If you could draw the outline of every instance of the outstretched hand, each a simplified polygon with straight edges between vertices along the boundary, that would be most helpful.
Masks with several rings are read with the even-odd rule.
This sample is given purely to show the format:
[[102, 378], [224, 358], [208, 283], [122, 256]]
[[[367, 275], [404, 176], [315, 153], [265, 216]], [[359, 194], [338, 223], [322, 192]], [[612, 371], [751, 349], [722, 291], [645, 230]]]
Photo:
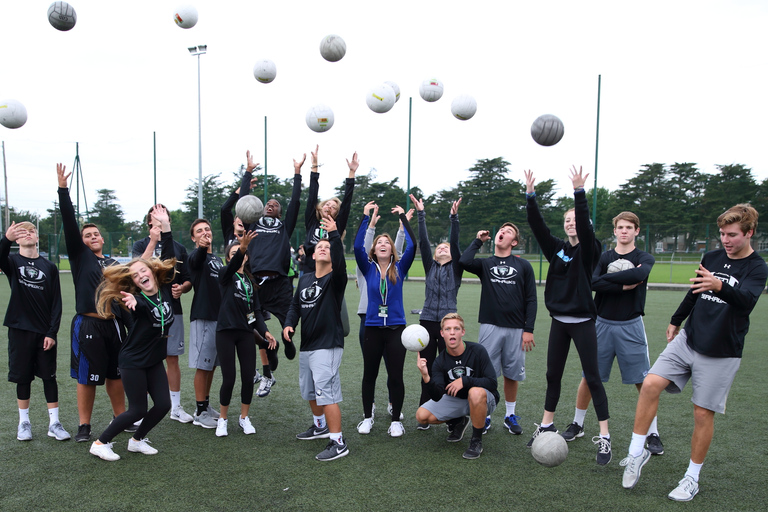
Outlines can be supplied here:
[[417, 367], [421, 373], [422, 377], [428, 379], [429, 377], [428, 369], [427, 365], [427, 361], [425, 358], [421, 357], [420, 352], [416, 352], [417, 360]]
[[417, 211], [423, 211], [424, 209], [423, 200], [420, 200], [416, 198], [413, 194], [410, 194], [409, 196], [414, 206]]
[[135, 311], [136, 301], [136, 300], [135, 296], [131, 294], [124, 291], [119, 292], [123, 295], [122, 301], [129, 310]]
[[300, 174], [301, 170], [302, 167], [306, 159], [306, 153], [304, 153], [302, 158], [300, 162], [297, 162], [294, 158], [293, 163], [294, 161], [294, 166], [295, 174]]
[[575, 165], [570, 169], [570, 178], [573, 184], [574, 190], [579, 189], [583, 189], [589, 174], [583, 175], [582, 167], [580, 166], [577, 172]]
[[350, 172], [349, 177], [353, 177], [357, 170], [359, 166], [359, 162], [357, 152], [354, 152], [351, 162], [347, 159], [347, 163]]
[[332, 232], [337, 230], [337, 225], [335, 219], [329, 215], [324, 214], [320, 222], [320, 227], [328, 233]]
[[311, 154], [312, 172], [317, 172], [318, 166], [318, 159], [319, 145], [316, 145], [316, 147], [315, 151], [312, 151]]
[[[258, 168], [259, 163], [254, 164], [252, 156], [249, 150], [247, 150], [246, 155], [247, 159], [246, 168], [247, 172], [252, 172], [257, 166]], [[253, 186], [254, 182], [253, 184], [254, 179], [252, 177], [252, 181], [251, 183]], [[238, 191], [239, 193], [239, 188]]]
[[66, 165], [59, 163], [57, 163], [56, 167], [58, 179], [58, 184], [59, 188], [67, 188], [68, 184], [67, 179], [71, 176], [71, 172], [66, 174], [65, 175]]
[[530, 194], [534, 192], [535, 191], [534, 187], [535, 179], [531, 170], [526, 170], [524, 172], [526, 183], [526, 193]]
[[461, 204], [462, 199], [460, 196], [460, 198], [452, 203], [452, 206], [450, 212], [451, 215], [456, 215], [458, 212], [459, 205]]
[[256, 231], [250, 230], [246, 231], [240, 236], [235, 235], [238, 239], [240, 243], [240, 250], [244, 253], [250, 243], [257, 235]]

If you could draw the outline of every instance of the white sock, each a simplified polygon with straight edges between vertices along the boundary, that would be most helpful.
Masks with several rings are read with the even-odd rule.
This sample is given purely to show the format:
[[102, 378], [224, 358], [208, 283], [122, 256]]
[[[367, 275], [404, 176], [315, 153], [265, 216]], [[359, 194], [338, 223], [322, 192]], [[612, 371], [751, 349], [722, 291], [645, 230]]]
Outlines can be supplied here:
[[688, 468], [686, 471], [685, 476], [691, 476], [698, 483], [700, 473], [703, 463], [699, 464], [695, 463], [690, 459]]
[[541, 423], [540, 426], [543, 429], [545, 429], [553, 425], [553, 422], [552, 422], [548, 424]]
[[324, 414], [319, 416], [313, 415], [314, 421], [314, 423], [316, 427], [321, 429], [325, 427], [326, 425], [326, 419]]
[[646, 434], [637, 434], [633, 432], [631, 441], [629, 449], [629, 455], [635, 457], [640, 456], [645, 448]]
[[587, 410], [585, 408], [584, 410], [577, 408], [575, 408], [574, 418], [574, 422], [578, 424], [579, 426], [583, 427]]
[[29, 408], [25, 409], [19, 409], [19, 424], [21, 424], [26, 421], [28, 422], [29, 420]]
[[650, 426], [648, 431], [648, 435], [654, 434], [658, 435], [657, 418], [657, 416], [655, 416]]
[[506, 418], [515, 414], [516, 405], [516, 401], [514, 402], [505, 401], [506, 411]]
[[180, 391], [170, 391], [170, 395], [172, 404], [172, 410], [180, 406]]
[[330, 433], [330, 439], [340, 444], [342, 443], [342, 433], [340, 432], [338, 433]]
[[58, 406], [53, 408], [48, 408], [49, 418], [49, 426], [59, 421], [59, 410]]
[[601, 437], [606, 439], [610, 441], [611, 435], [610, 437], [610, 433], [602, 434], [601, 432], [600, 437]]

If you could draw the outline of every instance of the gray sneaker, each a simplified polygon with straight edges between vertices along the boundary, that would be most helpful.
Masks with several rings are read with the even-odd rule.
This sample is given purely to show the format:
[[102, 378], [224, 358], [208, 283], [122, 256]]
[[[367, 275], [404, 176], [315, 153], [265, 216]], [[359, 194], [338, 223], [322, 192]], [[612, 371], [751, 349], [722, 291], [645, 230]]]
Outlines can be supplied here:
[[470, 418], [467, 416], [460, 418], [456, 423], [452, 423], [452, 429], [449, 434], [447, 438], [447, 442], [457, 442], [461, 441], [463, 437], [466, 430], [470, 423]]
[[633, 488], [639, 480], [642, 468], [648, 461], [650, 459], [651, 455], [649, 451], [644, 448], [641, 455], [636, 457], [629, 455], [620, 462], [620, 466], [625, 467], [624, 471], [622, 484], [624, 488], [629, 489]]
[[321, 428], [317, 427], [313, 424], [307, 430], [303, 432], [296, 435], [296, 438], [300, 440], [309, 440], [323, 438], [329, 438], [330, 436], [329, 429], [327, 425]]
[[270, 394], [272, 386], [276, 384], [276, 379], [274, 375], [270, 378], [264, 376], [261, 381], [257, 392], [257, 396], [262, 398], [267, 396]]
[[32, 434], [31, 425], [29, 421], [25, 421], [20, 423], [18, 427], [17, 435], [17, 439], [21, 441], [32, 441]]
[[349, 454], [348, 448], [344, 439], [340, 443], [330, 439], [329, 442], [324, 450], [316, 456], [316, 460], [321, 461], [331, 461], [345, 456]]
[[207, 411], [213, 419], [218, 420], [221, 414], [209, 405], [207, 407]]
[[690, 476], [685, 476], [679, 483], [678, 487], [668, 494], [668, 498], [677, 501], [691, 501], [698, 492], [699, 488], [698, 482], [697, 482]]
[[213, 429], [217, 428], [217, 419], [214, 419], [208, 410], [204, 410], [200, 415], [195, 415], [193, 418], [193, 425], [199, 426], [208, 429]]
[[69, 433], [64, 429], [60, 422], [58, 421], [49, 426], [48, 432], [48, 436], [54, 438], [59, 441], [69, 440], [71, 437]]

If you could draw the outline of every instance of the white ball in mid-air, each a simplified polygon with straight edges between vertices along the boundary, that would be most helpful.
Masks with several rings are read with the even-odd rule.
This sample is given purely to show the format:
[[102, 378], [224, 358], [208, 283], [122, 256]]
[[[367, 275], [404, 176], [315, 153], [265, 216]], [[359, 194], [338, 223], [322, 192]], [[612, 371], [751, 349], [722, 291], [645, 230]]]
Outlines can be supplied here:
[[77, 18], [74, 8], [66, 2], [60, 1], [56, 1], [49, 6], [48, 13], [48, 20], [51, 25], [58, 30], [63, 31], [71, 30], [75, 26]]
[[268, 59], [259, 60], [254, 66], [253, 71], [255, 79], [262, 83], [270, 83], [276, 78], [276, 66], [274, 62]]
[[562, 122], [557, 116], [547, 114], [539, 117], [535, 120], [531, 127], [531, 135], [535, 142], [543, 146], [552, 146], [558, 143], [562, 138], [564, 134], [564, 126]]
[[413, 324], [406, 327], [401, 334], [401, 341], [404, 347], [409, 351], [418, 352], [424, 349], [430, 343], [430, 337], [428, 331], [424, 327], [419, 324]]
[[346, 45], [344, 40], [338, 35], [331, 34], [323, 38], [320, 44], [320, 52], [322, 57], [329, 62], [336, 62], [340, 60], [345, 56], [346, 50]]
[[320, 133], [330, 130], [334, 123], [334, 115], [332, 110], [327, 106], [323, 104], [318, 104], [308, 110], [306, 114], [306, 122], [308, 126], [312, 131]]
[[391, 81], [385, 81], [384, 83], [388, 85], [392, 88], [395, 93], [395, 102], [399, 101], [400, 95], [400, 89], [398, 85], [395, 82]]
[[23, 104], [18, 101], [13, 99], [11, 99], [0, 102], [0, 123], [3, 127], [14, 129], [22, 127], [27, 122], [27, 111]]
[[628, 260], [621, 258], [610, 263], [607, 268], [607, 273], [614, 273], [619, 272], [633, 268], [635, 268], [634, 264]]
[[460, 95], [454, 99], [451, 105], [451, 111], [454, 117], [460, 120], [469, 120], [474, 116], [477, 110], [477, 103], [474, 97], [467, 95]]
[[247, 195], [238, 200], [235, 206], [235, 215], [246, 225], [251, 224], [259, 220], [263, 213], [263, 203], [258, 197], [251, 195]]
[[184, 29], [188, 29], [194, 27], [198, 21], [198, 11], [193, 5], [181, 5], [174, 12], [174, 20], [177, 25], [178, 26]]
[[428, 102], [434, 102], [440, 99], [443, 94], [443, 82], [435, 78], [431, 78], [423, 81], [419, 88], [419, 92], [422, 98], [423, 99]]
[[391, 86], [386, 83], [382, 83], [372, 88], [368, 93], [366, 97], [366, 103], [371, 110], [377, 113], [384, 113], [389, 111], [394, 105], [396, 101], [395, 93]]
[[546, 431], [539, 434], [533, 442], [531, 448], [531, 452], [534, 459], [539, 463], [547, 467], [554, 467], [559, 465], [566, 460], [569, 451], [566, 440], [557, 432], [548, 432]]

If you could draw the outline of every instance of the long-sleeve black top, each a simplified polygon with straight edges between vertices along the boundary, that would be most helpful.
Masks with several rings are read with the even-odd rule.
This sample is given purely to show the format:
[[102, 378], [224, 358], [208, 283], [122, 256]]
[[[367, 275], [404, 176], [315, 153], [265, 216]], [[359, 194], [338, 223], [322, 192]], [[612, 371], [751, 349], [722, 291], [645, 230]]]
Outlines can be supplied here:
[[430, 397], [433, 401], [439, 401], [445, 394], [445, 387], [455, 380], [462, 379], [463, 388], [457, 393], [456, 398], [467, 399], [470, 387], [481, 387], [491, 392], [498, 404], [500, 397], [497, 387], [496, 373], [486, 349], [477, 343], [465, 341], [465, 350], [459, 357], [452, 356], [446, 351], [441, 352], [434, 361], [432, 368], [432, 375], [430, 381], [425, 385]]

